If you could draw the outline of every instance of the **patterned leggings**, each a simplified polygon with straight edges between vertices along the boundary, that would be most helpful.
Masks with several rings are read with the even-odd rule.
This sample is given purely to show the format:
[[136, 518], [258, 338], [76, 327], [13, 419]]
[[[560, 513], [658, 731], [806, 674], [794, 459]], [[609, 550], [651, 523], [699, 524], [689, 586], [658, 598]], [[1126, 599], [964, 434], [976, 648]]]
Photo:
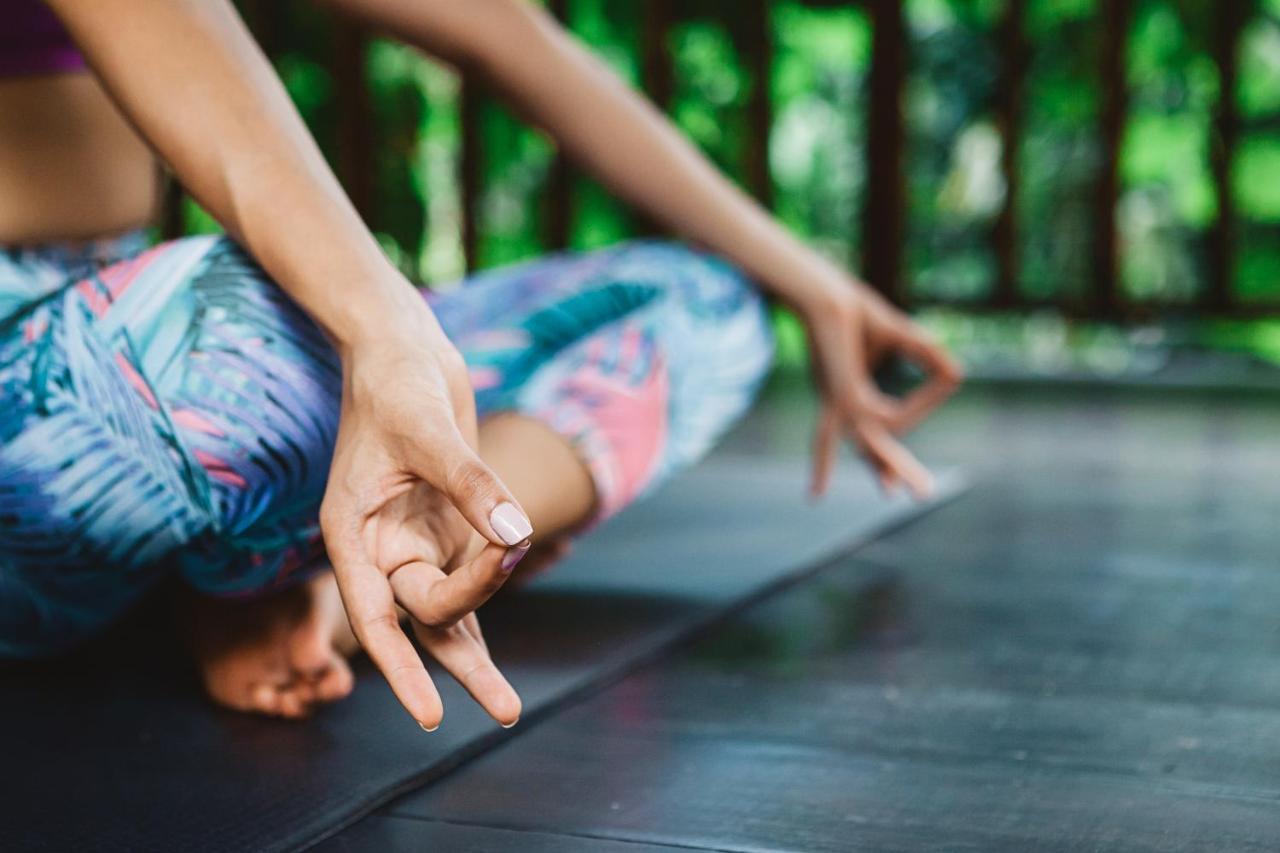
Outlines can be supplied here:
[[[0, 655], [31, 656], [60, 650], [106, 627], [168, 572], [211, 595], [251, 595], [296, 580], [322, 556], [316, 517], [336, 432], [341, 374], [334, 354], [316, 327], [235, 244], [221, 237], [188, 238], [147, 249], [134, 237], [86, 247], [0, 251]], [[480, 416], [511, 410], [538, 418], [572, 441], [594, 478], [602, 518], [611, 515], [699, 458], [748, 406], [771, 360], [771, 341], [761, 300], [740, 274], [721, 261], [673, 244], [637, 243], [585, 255], [563, 255], [478, 276], [455, 290], [427, 297], [469, 366]]]

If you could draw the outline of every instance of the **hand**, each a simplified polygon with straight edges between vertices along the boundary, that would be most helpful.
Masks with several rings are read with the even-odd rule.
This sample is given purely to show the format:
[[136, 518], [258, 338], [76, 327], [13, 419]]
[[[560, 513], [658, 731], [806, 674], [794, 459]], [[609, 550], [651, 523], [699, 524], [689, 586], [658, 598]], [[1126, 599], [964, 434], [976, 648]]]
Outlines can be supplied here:
[[[419, 656], [399, 625], [397, 602], [410, 614], [418, 640], [502, 725], [514, 724], [520, 713], [519, 698], [491, 661], [473, 612], [503, 584], [515, 559], [523, 555], [532, 527], [513, 497], [476, 454], [476, 414], [464, 363], [427, 311], [412, 334], [396, 333], [342, 351], [344, 374], [342, 412], [332, 466], [320, 516], [324, 537], [353, 632], [390, 684], [400, 702], [422, 727], [432, 731], [443, 718], [442, 702]], [[460, 561], [474, 530], [491, 543], [469, 562]]]
[[[933, 480], [926, 468], [895, 438], [911, 430], [951, 395], [964, 377], [958, 363], [917, 325], [864, 284], [846, 282], [831, 289], [802, 312], [809, 334], [815, 374], [823, 397], [814, 443], [814, 462], [811, 491], [815, 497], [825, 493], [836, 458], [841, 434], [849, 438], [876, 472], [882, 487], [890, 493], [903, 483], [919, 499], [932, 494]], [[925, 382], [899, 400], [881, 392], [871, 375], [878, 362], [895, 353], [918, 364], [926, 374]]]

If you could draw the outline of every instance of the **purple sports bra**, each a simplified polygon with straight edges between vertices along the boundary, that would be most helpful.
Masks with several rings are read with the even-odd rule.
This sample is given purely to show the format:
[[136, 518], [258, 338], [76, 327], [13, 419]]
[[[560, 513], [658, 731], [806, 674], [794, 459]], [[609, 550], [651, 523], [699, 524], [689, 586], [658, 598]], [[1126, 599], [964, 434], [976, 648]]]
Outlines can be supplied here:
[[58, 19], [41, 0], [0, 0], [0, 77], [54, 73], [81, 70], [86, 64], [71, 38]]

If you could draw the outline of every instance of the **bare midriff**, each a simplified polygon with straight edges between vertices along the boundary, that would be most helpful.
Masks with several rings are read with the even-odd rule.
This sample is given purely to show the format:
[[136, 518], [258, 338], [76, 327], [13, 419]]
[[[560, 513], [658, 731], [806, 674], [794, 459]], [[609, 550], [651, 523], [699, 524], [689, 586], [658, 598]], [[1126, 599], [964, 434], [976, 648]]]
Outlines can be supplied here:
[[91, 74], [80, 72], [0, 79], [0, 246], [18, 246], [60, 241], [79, 241], [114, 235], [149, 224], [157, 211], [161, 177], [154, 157]]

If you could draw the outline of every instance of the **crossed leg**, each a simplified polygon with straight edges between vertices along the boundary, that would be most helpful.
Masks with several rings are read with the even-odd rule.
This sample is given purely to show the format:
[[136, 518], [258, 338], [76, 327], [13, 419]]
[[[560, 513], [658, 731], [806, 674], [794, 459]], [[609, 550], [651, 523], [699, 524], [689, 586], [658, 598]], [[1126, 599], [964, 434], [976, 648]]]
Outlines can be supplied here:
[[[256, 599], [226, 600], [193, 594], [187, 602], [192, 645], [205, 687], [212, 700], [231, 708], [289, 718], [302, 718], [320, 706], [346, 697], [355, 685], [346, 659], [358, 649], [345, 615], [332, 571], [324, 570], [298, 586]], [[589, 520], [596, 500], [590, 474], [568, 440], [534, 418], [503, 412], [484, 421], [479, 430], [481, 456], [506, 483], [530, 517], [535, 530], [534, 547], [522, 566], [524, 573], [554, 561], [565, 550], [566, 534]], [[476, 534], [467, 559], [480, 551], [485, 541]]]
[[[212, 238], [192, 238], [159, 247], [53, 289], [0, 331], [0, 402], [6, 410], [6, 453], [0, 456], [0, 499], [16, 521], [0, 531], [0, 559], [6, 584], [0, 597], [0, 646], [10, 654], [48, 654], [82, 641], [118, 617], [165, 573], [176, 569], [195, 591], [189, 619], [198, 660], [211, 696], [227, 706], [293, 717], [352, 689], [345, 655], [353, 650], [331, 572], [299, 577], [320, 555], [317, 514], [338, 419], [340, 365], [317, 328], [232, 243]], [[538, 547], [554, 556], [569, 532], [616, 512], [701, 456], [748, 406], [769, 365], [771, 345], [764, 308], [747, 281], [723, 263], [671, 244], [637, 244], [579, 256], [564, 256], [487, 274], [432, 302], [443, 325], [468, 362], [481, 420], [480, 453], [520, 500], [535, 525]]]

